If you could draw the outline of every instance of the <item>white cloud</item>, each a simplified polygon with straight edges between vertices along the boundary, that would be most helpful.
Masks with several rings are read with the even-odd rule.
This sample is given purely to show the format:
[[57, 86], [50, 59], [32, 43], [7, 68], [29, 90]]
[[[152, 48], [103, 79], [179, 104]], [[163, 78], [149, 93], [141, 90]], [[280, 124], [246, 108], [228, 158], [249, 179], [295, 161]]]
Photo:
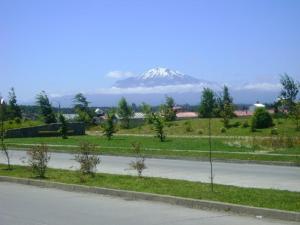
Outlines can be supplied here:
[[115, 70], [116, 71], [111, 71], [106, 74], [106, 76], [112, 78], [117, 79], [121, 79], [131, 77], [135, 75], [131, 72], [127, 71], [123, 71]]
[[261, 83], [247, 84], [237, 87], [233, 88], [236, 90], [253, 90], [270, 91], [276, 91], [280, 90], [281, 86], [279, 83], [268, 83], [264, 82], [266, 83]]

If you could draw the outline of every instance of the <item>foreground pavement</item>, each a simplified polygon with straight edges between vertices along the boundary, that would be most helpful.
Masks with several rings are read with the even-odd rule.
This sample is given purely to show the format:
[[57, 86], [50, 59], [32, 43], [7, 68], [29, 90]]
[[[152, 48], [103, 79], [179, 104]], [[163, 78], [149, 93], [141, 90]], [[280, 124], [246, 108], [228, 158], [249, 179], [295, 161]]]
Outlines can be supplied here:
[[239, 225], [243, 224], [252, 225], [294, 225], [298, 223], [260, 218], [246, 216], [242, 216], [221, 212], [208, 211], [184, 208], [179, 206], [165, 204], [161, 203], [144, 201], [132, 201], [119, 198], [105, 196], [93, 194], [68, 192], [55, 189], [50, 189], [3, 182], [0, 182], [0, 225], [61, 225], [94, 224], [117, 225], [133, 225], [137, 224], [152, 225], [169, 225], [173, 224], [184, 225], [220, 225]]
[[[277, 166], [267, 165], [249, 164], [229, 163], [213, 162], [214, 172], [214, 179], [215, 183], [245, 187], [270, 188], [293, 191], [300, 191], [300, 167]], [[144, 171], [143, 175], [147, 176], [194, 181], [210, 182], [209, 178], [210, 174], [209, 162], [182, 160], [160, 159], [147, 159], [146, 160], [147, 169]], [[107, 156], [101, 156], [101, 162], [97, 169], [98, 172], [117, 174], [123, 174], [136, 175], [135, 171], [129, 169], [129, 163], [135, 158], [129, 157]], [[77, 169], [79, 165], [78, 163], [74, 161], [74, 155], [63, 153], [51, 153], [51, 158], [49, 166], [53, 168], [72, 169]], [[20, 151], [10, 150], [11, 160], [12, 164], [25, 165], [24, 160], [26, 163], [26, 151]], [[0, 163], [6, 163], [3, 154], [0, 158]]]

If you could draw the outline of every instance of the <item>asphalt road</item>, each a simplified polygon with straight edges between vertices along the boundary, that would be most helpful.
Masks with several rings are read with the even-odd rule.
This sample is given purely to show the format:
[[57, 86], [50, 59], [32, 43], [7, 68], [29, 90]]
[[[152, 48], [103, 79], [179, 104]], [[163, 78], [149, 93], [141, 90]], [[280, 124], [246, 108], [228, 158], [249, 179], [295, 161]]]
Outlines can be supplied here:
[[106, 225], [168, 225], [200, 225], [239, 225], [243, 224], [252, 225], [295, 225], [296, 223], [283, 221], [264, 219], [266, 218], [259, 219], [255, 217], [234, 215], [228, 213], [191, 209], [178, 206], [154, 202], [142, 201], [131, 201], [118, 198], [92, 194], [68, 192], [54, 189], [50, 189], [0, 182], [0, 225], [72, 225], [82, 225], [86, 224], [91, 225], [101, 224]]
[[[300, 167], [279, 166], [265, 165], [249, 164], [229, 163], [213, 162], [214, 174], [214, 183], [247, 187], [270, 188], [285, 190], [296, 191], [300, 191]], [[154, 158], [145, 160], [147, 168], [142, 175], [148, 176], [169, 178], [172, 179], [180, 179], [192, 181], [196, 181], [209, 182], [210, 174], [209, 162], [197, 161], [162, 159], [152, 159]], [[98, 172], [117, 174], [125, 174], [136, 175], [136, 171], [129, 169], [129, 163], [134, 159], [130, 157], [106, 156], [101, 156], [101, 162], [97, 169]], [[74, 161], [74, 155], [62, 153], [51, 153], [51, 158], [49, 166], [54, 168], [73, 169], [78, 168], [79, 164]], [[26, 152], [22, 151], [18, 151], [10, 150], [11, 163], [20, 165], [24, 164], [24, 157], [26, 157]], [[4, 155], [0, 155], [0, 163], [4, 163], [5, 161]]]

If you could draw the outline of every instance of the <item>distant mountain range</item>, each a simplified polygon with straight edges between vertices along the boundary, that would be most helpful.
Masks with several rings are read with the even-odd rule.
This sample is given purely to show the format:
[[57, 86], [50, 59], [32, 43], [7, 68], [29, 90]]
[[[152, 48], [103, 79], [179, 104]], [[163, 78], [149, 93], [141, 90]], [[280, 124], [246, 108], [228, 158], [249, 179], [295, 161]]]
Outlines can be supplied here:
[[[152, 105], [158, 105], [164, 103], [166, 95], [173, 97], [178, 104], [199, 104], [203, 88], [207, 87], [212, 89], [217, 92], [222, 91], [223, 84], [218, 83], [196, 78], [192, 76], [181, 73], [177, 71], [166, 68], [154, 68], [145, 72], [138, 76], [132, 77], [125, 79], [119, 80], [110, 88], [103, 88], [91, 93], [84, 93], [93, 106], [116, 106], [120, 98], [124, 97], [131, 103], [139, 104], [145, 102]], [[279, 95], [280, 85], [275, 83], [246, 83], [238, 85], [229, 85], [230, 92], [234, 99], [234, 103], [242, 103], [251, 104], [257, 101], [266, 102], [273, 102], [277, 97]], [[66, 95], [59, 97], [51, 98], [65, 106], [71, 106], [74, 95]]]

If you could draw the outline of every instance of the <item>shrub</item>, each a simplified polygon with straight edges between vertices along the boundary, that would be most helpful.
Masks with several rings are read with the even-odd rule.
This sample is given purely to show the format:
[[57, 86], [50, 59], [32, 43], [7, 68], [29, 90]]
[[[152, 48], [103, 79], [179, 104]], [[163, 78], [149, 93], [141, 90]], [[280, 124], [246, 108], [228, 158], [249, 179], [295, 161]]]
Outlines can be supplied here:
[[248, 121], [244, 121], [242, 125], [243, 128], [248, 128], [249, 126], [249, 125]]
[[16, 117], [14, 120], [16, 124], [21, 124], [22, 121], [20, 117]]
[[270, 130], [271, 135], [278, 135], [278, 131], [277, 128], [273, 128], [272, 130], [271, 128], [271, 132]]
[[87, 142], [82, 142], [79, 147], [79, 151], [75, 156], [75, 160], [80, 164], [80, 168], [79, 170], [80, 174], [85, 175], [87, 175], [88, 174], [93, 176], [96, 171], [96, 168], [99, 163], [100, 165], [100, 158], [97, 153], [96, 150], [95, 145], [91, 144]]
[[35, 174], [40, 178], [45, 178], [45, 175], [47, 168], [48, 163], [50, 159], [50, 155], [48, 153], [48, 146], [44, 144], [40, 144], [42, 145], [38, 145], [31, 148], [31, 150], [27, 151], [28, 161], [28, 163], [32, 170], [34, 174]]
[[185, 124], [185, 128], [186, 132], [192, 132], [193, 130], [192, 126], [191, 121], [187, 121], [183, 124]]
[[227, 131], [225, 127], [221, 127], [223, 128], [220, 128], [220, 132], [222, 133], [226, 133], [226, 131]]
[[273, 121], [271, 116], [269, 112], [264, 108], [257, 108], [255, 111], [253, 117], [252, 115], [251, 125], [252, 129], [267, 128], [272, 126], [273, 125]]
[[153, 114], [153, 121], [154, 129], [156, 133], [156, 137], [158, 137], [161, 142], [165, 141], [166, 137], [166, 135], [164, 129], [165, 125], [165, 121], [163, 117], [158, 114]]
[[137, 171], [138, 177], [141, 177], [142, 175], [143, 170], [147, 168], [145, 164], [145, 158], [142, 154], [141, 152], [140, 143], [134, 143], [132, 144], [133, 150], [134, 155], [135, 153], [135, 160], [133, 161], [129, 164], [131, 168]]
[[237, 127], [241, 126], [241, 123], [238, 121], [237, 121], [231, 125], [233, 126], [231, 127]]
[[205, 132], [201, 129], [199, 129], [197, 133], [200, 135], [201, 135]]

